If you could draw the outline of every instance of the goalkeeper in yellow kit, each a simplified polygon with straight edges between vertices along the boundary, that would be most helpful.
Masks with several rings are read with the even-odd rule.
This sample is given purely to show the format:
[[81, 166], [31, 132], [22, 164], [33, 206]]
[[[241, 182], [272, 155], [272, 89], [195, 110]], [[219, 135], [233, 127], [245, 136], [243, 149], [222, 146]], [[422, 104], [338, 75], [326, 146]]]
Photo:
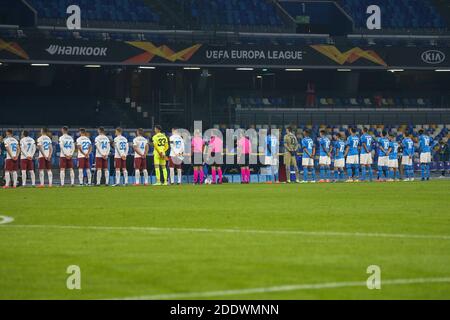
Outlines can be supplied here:
[[169, 148], [169, 144], [168, 139], [165, 134], [161, 133], [162, 129], [160, 125], [156, 125], [154, 131], [155, 129], [155, 134], [152, 138], [152, 142], [154, 147], [154, 162], [156, 178], [156, 183], [154, 184], [158, 186], [162, 185], [160, 176], [161, 174], [160, 170], [161, 168], [163, 173], [164, 179], [164, 185], [168, 185], [168, 174], [166, 166], [166, 153]]

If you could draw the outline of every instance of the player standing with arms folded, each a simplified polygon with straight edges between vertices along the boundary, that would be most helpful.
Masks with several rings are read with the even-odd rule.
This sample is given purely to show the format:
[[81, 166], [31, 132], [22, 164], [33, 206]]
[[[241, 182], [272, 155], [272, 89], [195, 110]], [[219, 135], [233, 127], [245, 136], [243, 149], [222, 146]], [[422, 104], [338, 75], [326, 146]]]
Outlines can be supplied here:
[[49, 136], [50, 134], [48, 128], [41, 128], [41, 136], [37, 140], [37, 148], [39, 151], [38, 164], [39, 162], [39, 170], [40, 188], [44, 187], [45, 181], [45, 171], [47, 171], [48, 179], [49, 183], [49, 187], [52, 187], [53, 182], [52, 165], [51, 161], [53, 152], [52, 142]]
[[78, 153], [78, 161], [79, 179], [79, 183], [82, 187], [84, 180], [84, 169], [86, 172], [88, 183], [86, 183], [90, 186], [92, 182], [92, 178], [90, 162], [90, 155], [92, 151], [92, 144], [91, 140], [87, 137], [87, 133], [84, 128], [80, 128], [79, 133], [80, 137], [77, 138], [76, 142]]
[[108, 186], [109, 184], [109, 178], [108, 159], [111, 148], [109, 138], [105, 134], [105, 130], [102, 126], [98, 130], [98, 135], [95, 139], [96, 155], [96, 161], [95, 159], [97, 174], [97, 178], [96, 185], [100, 187], [102, 175], [102, 171], [104, 172], [105, 180], [105, 185]]
[[35, 179], [34, 164], [33, 160], [36, 152], [36, 144], [33, 138], [29, 137], [29, 133], [26, 129], [22, 133], [22, 138], [20, 141], [20, 151], [21, 149], [20, 165], [22, 172], [22, 185], [26, 187], [27, 177], [27, 172], [29, 172], [31, 180], [31, 184], [34, 188], [36, 177]]
[[295, 171], [295, 181], [299, 184], [299, 171], [297, 163], [297, 152], [299, 147], [298, 138], [293, 134], [291, 126], [286, 129], [286, 134], [284, 137], [284, 145], [285, 149], [284, 160], [286, 172], [286, 182], [291, 184], [291, 166], [293, 166]]
[[129, 147], [128, 140], [122, 135], [123, 131], [120, 127], [115, 129], [115, 133], [116, 137], [114, 138], [113, 143], [115, 151], [114, 157], [115, 169], [115, 186], [120, 186], [121, 170], [124, 177], [124, 185], [126, 186], [128, 183], [128, 173], [126, 164], [127, 156], [129, 151]]
[[156, 181], [155, 185], [158, 186], [162, 185], [161, 180], [161, 171], [162, 169], [164, 180], [164, 185], [168, 185], [168, 174], [166, 166], [166, 153], [169, 148], [169, 144], [168, 139], [165, 134], [162, 133], [162, 127], [156, 124], [155, 129], [155, 134], [152, 138], [152, 142], [154, 147], [154, 165], [155, 169]]
[[178, 130], [175, 128], [172, 129], [172, 134], [169, 139], [170, 141], [170, 155], [169, 162], [170, 176], [170, 180], [171, 184], [175, 184], [175, 168], [177, 171], [177, 177], [178, 181], [177, 183], [179, 186], [182, 182], [182, 163], [184, 159], [185, 144], [183, 138], [179, 134]]
[[359, 145], [360, 141], [356, 133], [356, 129], [350, 128], [349, 130], [351, 135], [347, 138], [345, 155], [346, 159], [347, 173], [348, 177], [347, 182], [359, 182], [358, 178], [359, 154]]
[[420, 153], [421, 175], [421, 179], [422, 181], [429, 180], [430, 178], [430, 164], [432, 159], [431, 158], [431, 151], [432, 139], [426, 134], [425, 133], [423, 129], [422, 129], [420, 130], [419, 131], [419, 147]]
[[310, 182], [315, 183], [316, 181], [316, 176], [314, 166], [314, 159], [316, 150], [315, 147], [314, 142], [310, 137], [311, 132], [308, 128], [304, 132], [304, 137], [301, 142], [303, 154], [302, 158], [303, 174], [304, 175], [302, 183], [308, 183], [308, 171], [311, 171], [312, 181]]
[[320, 179], [319, 182], [323, 183], [324, 182], [330, 182], [330, 177], [331, 155], [332, 149], [330, 140], [327, 136], [325, 130], [321, 130], [320, 133], [319, 145], [320, 149], [319, 154]]
[[372, 166], [373, 162], [372, 155], [372, 148], [373, 138], [368, 132], [368, 130], [365, 126], [362, 130], [363, 133], [360, 139], [361, 145], [360, 159], [361, 173], [361, 180], [366, 182], [366, 178], [367, 172], [369, 175], [369, 181], [373, 181], [373, 175]]
[[60, 153], [60, 185], [63, 187], [65, 183], [65, 170], [68, 169], [70, 176], [71, 186], [74, 186], [75, 182], [75, 174], [73, 168], [73, 155], [75, 151], [75, 144], [73, 139], [68, 133], [68, 128], [64, 126], [61, 130], [62, 135], [59, 139]]
[[7, 156], [6, 154], [5, 169], [5, 180], [6, 182], [3, 188], [6, 189], [10, 187], [11, 179], [12, 174], [12, 182], [13, 188], [17, 188], [19, 161], [20, 147], [19, 143], [13, 136], [13, 131], [9, 128], [6, 132], [6, 138], [4, 139], [4, 143], [6, 150]]
[[414, 144], [413, 140], [411, 138], [411, 134], [407, 133], [405, 137], [402, 141], [403, 150], [402, 163], [404, 174], [404, 181], [414, 181], [414, 174], [413, 159], [415, 151]]
[[144, 178], [144, 184], [146, 187], [149, 183], [149, 177], [147, 167], [147, 157], [149, 150], [149, 145], [148, 141], [144, 136], [144, 130], [141, 128], [136, 131], [136, 136], [133, 140], [134, 159], [135, 179], [135, 186], [139, 186], [141, 182], [141, 178], [140, 174], [142, 171]]

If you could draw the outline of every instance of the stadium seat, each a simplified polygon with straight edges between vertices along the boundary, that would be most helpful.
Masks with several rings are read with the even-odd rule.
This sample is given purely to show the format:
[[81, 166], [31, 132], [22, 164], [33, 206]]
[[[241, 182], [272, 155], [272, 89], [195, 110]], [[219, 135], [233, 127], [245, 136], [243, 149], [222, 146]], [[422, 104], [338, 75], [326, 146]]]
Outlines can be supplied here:
[[367, 17], [366, 10], [369, 5], [376, 5], [380, 6], [383, 15], [382, 26], [385, 29], [419, 29], [423, 28], [430, 29], [443, 29], [447, 27], [445, 22], [433, 5], [432, 0], [398, 0], [394, 1], [390, 0], [341, 0], [340, 2], [347, 13], [352, 17], [355, 22], [356, 27], [365, 29]]
[[82, 10], [83, 20], [89, 25], [93, 23], [101, 24], [104, 23], [113, 24], [118, 24], [122, 27], [128, 25], [131, 27], [140, 23], [159, 24], [160, 20], [160, 16], [155, 12], [142, 0], [81, 0], [74, 1], [70, 0], [54, 0], [50, 1], [44, 0], [29, 0], [30, 5], [37, 11], [39, 20], [47, 22], [41, 24], [51, 24], [57, 22], [62, 23], [67, 16], [66, 10], [69, 5], [78, 4]]

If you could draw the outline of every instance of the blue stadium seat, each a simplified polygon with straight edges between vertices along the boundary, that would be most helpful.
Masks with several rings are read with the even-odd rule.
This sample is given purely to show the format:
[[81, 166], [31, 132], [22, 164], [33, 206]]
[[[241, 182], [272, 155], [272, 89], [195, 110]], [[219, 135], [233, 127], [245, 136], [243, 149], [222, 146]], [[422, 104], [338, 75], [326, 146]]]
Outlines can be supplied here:
[[428, 0], [378, 0], [341, 0], [344, 10], [346, 10], [354, 20], [356, 27], [365, 29], [367, 17], [366, 10], [369, 5], [376, 5], [380, 6], [382, 14], [382, 28], [395, 29], [443, 29], [447, 27], [445, 22], [433, 5], [432, 1]]
[[146, 23], [159, 24], [160, 20], [160, 16], [155, 12], [141, 0], [54, 0], [50, 1], [44, 0], [29, 0], [30, 5], [38, 11], [38, 18], [53, 19], [65, 19], [67, 16], [66, 10], [69, 5], [80, 5], [82, 18], [90, 22], [128, 23], [132, 24], [141, 23]]

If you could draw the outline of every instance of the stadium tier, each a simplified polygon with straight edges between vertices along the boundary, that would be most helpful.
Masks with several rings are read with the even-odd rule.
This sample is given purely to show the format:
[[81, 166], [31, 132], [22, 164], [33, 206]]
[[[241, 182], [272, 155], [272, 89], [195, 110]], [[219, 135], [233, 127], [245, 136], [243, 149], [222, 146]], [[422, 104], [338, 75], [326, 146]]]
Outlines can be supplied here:
[[159, 15], [154, 11], [142, 0], [80, 0], [76, 1], [68, 0], [56, 0], [52, 1], [38, 0], [27, 0], [30, 4], [37, 12], [39, 20], [39, 24], [46, 25], [59, 24], [64, 25], [67, 14], [67, 7], [71, 5], [78, 5], [83, 8], [82, 13], [86, 22], [85, 25], [92, 26], [101, 26], [106, 27], [110, 26], [134, 28], [143, 27], [151, 25], [158, 25], [160, 21]]
[[394, 1], [390, 0], [342, 0], [338, 1], [353, 19], [357, 28], [365, 28], [367, 19], [366, 8], [371, 5], [378, 5], [384, 14], [382, 21], [383, 28], [404, 30], [433, 29], [445, 29], [447, 26], [444, 20], [435, 7], [431, 0], [423, 0], [419, 1], [413, 0], [398, 0]]

